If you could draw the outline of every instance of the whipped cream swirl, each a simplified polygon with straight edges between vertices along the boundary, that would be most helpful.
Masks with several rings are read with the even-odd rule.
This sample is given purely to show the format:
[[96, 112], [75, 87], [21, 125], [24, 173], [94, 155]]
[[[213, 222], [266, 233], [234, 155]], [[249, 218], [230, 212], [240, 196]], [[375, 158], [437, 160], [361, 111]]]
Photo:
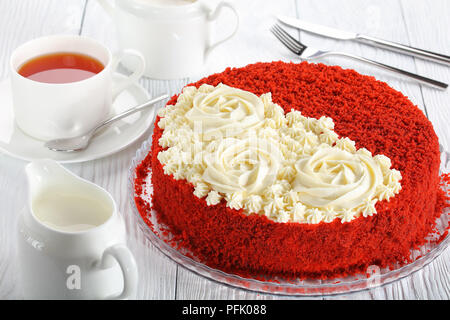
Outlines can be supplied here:
[[223, 193], [245, 192], [248, 194], [257, 194], [273, 184], [277, 177], [277, 172], [281, 168], [283, 160], [283, 155], [276, 145], [265, 139], [251, 136], [239, 139], [235, 138], [222, 139], [213, 152], [207, 153], [205, 157], [206, 168], [202, 177], [205, 182], [209, 184], [216, 190]]
[[374, 156], [365, 148], [357, 149], [355, 142], [334, 132], [334, 121], [326, 116], [318, 119], [303, 116], [300, 111], [292, 110], [286, 114], [282, 108], [273, 102], [269, 92], [259, 97], [251, 93], [224, 85], [213, 86], [205, 84], [198, 88], [190, 86], [184, 88], [175, 105], [169, 105], [159, 111], [159, 127], [164, 130], [158, 144], [165, 149], [159, 152], [158, 159], [163, 165], [164, 173], [178, 180], [185, 179], [194, 186], [193, 195], [203, 199], [210, 206], [225, 202], [227, 207], [249, 214], [258, 214], [280, 223], [291, 222], [315, 224], [323, 222], [329, 223], [339, 218], [342, 223], [349, 222], [361, 216], [368, 217], [377, 213], [376, 207], [377, 201], [388, 201], [401, 191], [401, 172], [391, 168], [391, 160], [382, 154]]
[[224, 137], [230, 137], [238, 135], [251, 128], [254, 128], [261, 124], [264, 119], [264, 105], [261, 99], [252, 93], [220, 84], [212, 92], [198, 92], [193, 98], [192, 105], [192, 109], [186, 113], [186, 118], [195, 124], [197, 122], [201, 124], [201, 132], [203, 136], [203, 140], [207, 141]]
[[365, 153], [352, 153], [345, 150], [325, 145], [317, 150], [313, 155], [302, 158], [296, 164], [297, 175], [293, 184], [293, 190], [299, 193], [299, 200], [303, 203], [318, 208], [322, 208], [331, 207], [337, 209], [351, 209], [363, 204], [366, 199], [372, 198], [375, 194], [378, 186], [383, 184], [383, 175], [380, 167], [372, 157]]

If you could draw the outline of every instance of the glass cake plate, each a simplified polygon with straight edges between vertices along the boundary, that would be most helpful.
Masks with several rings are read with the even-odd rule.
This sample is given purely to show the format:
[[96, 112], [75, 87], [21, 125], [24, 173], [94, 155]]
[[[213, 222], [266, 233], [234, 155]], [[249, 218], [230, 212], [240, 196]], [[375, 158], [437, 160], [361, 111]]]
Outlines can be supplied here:
[[[408, 276], [429, 264], [443, 252], [449, 245], [450, 239], [448, 235], [438, 244], [431, 242], [410, 253], [415, 260], [409, 264], [392, 269], [381, 269], [376, 266], [369, 267], [365, 274], [361, 274], [349, 277], [326, 280], [295, 280], [276, 277], [264, 281], [251, 278], [246, 278], [209, 267], [201, 262], [189, 257], [189, 252], [174, 248], [165, 241], [171, 240], [171, 234], [167, 231], [167, 227], [158, 223], [154, 211], [149, 218], [153, 224], [154, 231], [147, 225], [137, 209], [134, 200], [135, 193], [134, 188], [135, 170], [151, 149], [151, 135], [149, 140], [145, 141], [137, 152], [129, 170], [128, 184], [130, 201], [133, 213], [132, 221], [138, 224], [145, 237], [166, 256], [180, 265], [202, 277], [221, 284], [245, 290], [267, 294], [290, 296], [317, 296], [343, 294], [370, 289], [391, 283]], [[449, 216], [450, 210], [446, 209], [437, 221], [437, 229], [442, 234], [446, 229], [449, 223]], [[441, 172], [448, 173], [450, 169], [450, 155], [441, 148]], [[151, 189], [151, 185], [148, 177], [147, 184]]]

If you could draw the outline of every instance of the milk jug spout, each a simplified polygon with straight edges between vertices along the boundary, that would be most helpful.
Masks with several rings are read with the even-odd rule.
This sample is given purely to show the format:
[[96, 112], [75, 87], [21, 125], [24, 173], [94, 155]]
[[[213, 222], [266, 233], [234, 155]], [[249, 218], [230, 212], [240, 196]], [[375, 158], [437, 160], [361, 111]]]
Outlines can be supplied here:
[[44, 159], [42, 160], [37, 160], [30, 163], [25, 167], [25, 171], [28, 182], [29, 194], [31, 199], [35, 198], [39, 194], [44, 190], [53, 187], [60, 187], [64, 185], [69, 185], [79, 179], [69, 172], [55, 161], [48, 159]]

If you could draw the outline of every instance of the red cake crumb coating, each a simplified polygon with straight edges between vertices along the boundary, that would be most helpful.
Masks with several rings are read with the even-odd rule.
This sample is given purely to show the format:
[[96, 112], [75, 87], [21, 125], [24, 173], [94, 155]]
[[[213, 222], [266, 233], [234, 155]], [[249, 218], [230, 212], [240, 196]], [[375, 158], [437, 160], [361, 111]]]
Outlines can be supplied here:
[[[403, 178], [401, 192], [389, 201], [377, 202], [377, 214], [367, 218], [362, 217], [348, 223], [341, 223], [339, 218], [330, 223], [310, 224], [288, 223], [276, 223], [263, 216], [253, 214], [248, 216], [238, 211], [226, 207], [225, 200], [215, 206], [207, 206], [206, 201], [193, 195], [193, 186], [185, 180], [177, 181], [165, 174], [157, 156], [162, 149], [158, 143], [163, 131], [155, 124], [152, 149], [137, 170], [136, 190], [138, 195], [150, 167], [152, 171], [153, 197], [153, 207], [161, 221], [168, 225], [178, 241], [208, 266], [244, 276], [263, 275], [308, 278], [331, 278], [364, 272], [369, 265], [387, 266], [410, 261], [410, 250], [424, 244], [426, 236], [433, 231], [436, 218], [440, 216], [446, 204], [445, 197], [439, 186], [439, 169], [440, 159], [438, 139], [431, 124], [424, 114], [403, 95], [384, 83], [350, 70], [318, 64], [273, 62], [253, 64], [243, 68], [226, 70], [222, 73], [209, 76], [193, 84], [197, 87], [205, 83], [216, 85], [220, 83], [250, 91], [258, 95], [271, 91], [273, 100], [288, 112], [292, 109], [300, 110], [304, 116], [319, 118], [324, 115], [332, 118], [336, 124], [335, 131], [342, 137], [348, 137], [356, 142], [356, 148], [366, 148], [374, 154], [384, 154], [392, 160], [393, 168], [400, 170]], [[150, 205], [137, 196], [136, 203], [143, 218], [150, 214]], [[174, 96], [168, 104], [174, 104], [178, 97]]]

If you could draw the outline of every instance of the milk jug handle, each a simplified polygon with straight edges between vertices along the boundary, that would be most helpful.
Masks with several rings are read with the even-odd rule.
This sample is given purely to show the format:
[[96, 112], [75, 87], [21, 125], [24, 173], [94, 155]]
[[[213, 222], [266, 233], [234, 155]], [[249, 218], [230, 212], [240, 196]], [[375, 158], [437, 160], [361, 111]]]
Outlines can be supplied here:
[[104, 9], [110, 16], [113, 16], [115, 8], [111, 3], [111, 1], [109, 0], [97, 0], [97, 1]]
[[136, 297], [138, 281], [138, 275], [137, 266], [134, 258], [131, 252], [125, 245], [121, 244], [116, 244], [106, 249], [103, 254], [101, 261], [101, 267], [105, 269], [109, 267], [107, 261], [110, 257], [111, 258], [115, 259], [119, 264], [122, 271], [124, 284], [122, 293], [115, 297], [111, 297], [107, 299], [122, 300], [133, 299]]

